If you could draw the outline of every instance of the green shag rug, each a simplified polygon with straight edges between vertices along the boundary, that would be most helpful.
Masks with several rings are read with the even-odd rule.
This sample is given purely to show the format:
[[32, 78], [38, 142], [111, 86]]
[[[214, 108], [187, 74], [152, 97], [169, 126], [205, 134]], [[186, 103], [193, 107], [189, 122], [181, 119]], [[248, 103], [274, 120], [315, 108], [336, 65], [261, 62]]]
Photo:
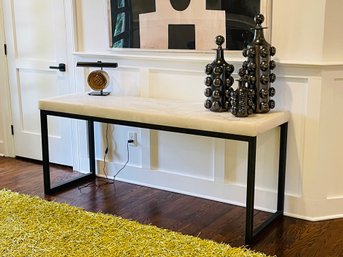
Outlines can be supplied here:
[[172, 256], [176, 257], [183, 256], [195, 257], [226, 256], [242, 256], [261, 257], [266, 255], [250, 251], [243, 248], [233, 248], [228, 245], [200, 239], [196, 237], [189, 236], [148, 225], [144, 225], [115, 216], [98, 213], [93, 213], [64, 204], [46, 201], [42, 199], [5, 190], [0, 190], [0, 256], [20, 256], [24, 257], [35, 256], [47, 256], [51, 257], [58, 256], [109, 256], [113, 257], [140, 256]]

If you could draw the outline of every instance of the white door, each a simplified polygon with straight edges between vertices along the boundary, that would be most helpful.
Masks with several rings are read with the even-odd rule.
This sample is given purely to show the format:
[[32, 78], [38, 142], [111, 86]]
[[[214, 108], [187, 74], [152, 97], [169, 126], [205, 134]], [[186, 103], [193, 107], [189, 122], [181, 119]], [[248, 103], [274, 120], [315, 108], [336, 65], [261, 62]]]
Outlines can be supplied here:
[[8, 121], [10, 120], [10, 102], [7, 73], [7, 62], [5, 53], [5, 49], [3, 47], [5, 43], [5, 39], [3, 21], [3, 15], [2, 4], [0, 1], [0, 156], [6, 155], [7, 156], [13, 155], [13, 150], [8, 146], [11, 146], [12, 138], [10, 130], [10, 125]]
[[[65, 72], [49, 68], [51, 66], [55, 67], [62, 63], [67, 64], [66, 18], [64, 0], [3, 0], [5, 28], [10, 88], [14, 131], [15, 155], [23, 157], [41, 160], [40, 116], [38, 106], [38, 99], [69, 93], [68, 65]], [[54, 118], [49, 118], [50, 162], [72, 165], [71, 136], [71, 123], [68, 119]]]

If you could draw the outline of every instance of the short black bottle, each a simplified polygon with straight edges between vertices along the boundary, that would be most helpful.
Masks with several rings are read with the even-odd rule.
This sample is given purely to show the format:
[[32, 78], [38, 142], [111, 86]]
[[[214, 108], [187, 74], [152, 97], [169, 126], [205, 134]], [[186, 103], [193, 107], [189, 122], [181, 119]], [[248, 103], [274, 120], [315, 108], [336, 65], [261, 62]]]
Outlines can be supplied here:
[[205, 79], [205, 84], [206, 88], [204, 93], [207, 98], [204, 105], [206, 108], [214, 112], [223, 112], [227, 111], [231, 108], [230, 101], [230, 94], [233, 90], [232, 87], [234, 80], [232, 76], [231, 76], [234, 70], [234, 66], [226, 62], [224, 58], [224, 51], [222, 46], [225, 41], [224, 37], [220, 35], [216, 37], [217, 50], [216, 48], [216, 59], [211, 63], [206, 65], [205, 72], [208, 75]]
[[253, 98], [255, 93], [253, 89], [247, 87], [247, 82], [242, 78], [238, 80], [238, 87], [235, 91], [231, 92], [230, 100], [231, 108], [231, 112], [234, 116], [239, 117], [246, 117], [251, 114], [252, 114], [255, 108], [254, 101], [253, 103]]

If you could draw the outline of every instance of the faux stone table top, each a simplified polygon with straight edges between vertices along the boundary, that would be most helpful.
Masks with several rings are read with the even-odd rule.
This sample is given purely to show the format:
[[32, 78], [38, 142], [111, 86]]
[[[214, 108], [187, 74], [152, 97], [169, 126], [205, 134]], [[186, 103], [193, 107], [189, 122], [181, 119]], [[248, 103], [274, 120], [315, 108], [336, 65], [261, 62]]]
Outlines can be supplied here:
[[282, 124], [288, 121], [290, 114], [286, 111], [273, 111], [263, 114], [254, 114], [244, 118], [239, 118], [234, 116], [228, 112], [217, 113], [206, 110], [202, 102], [150, 98], [130, 96], [117, 96], [113, 95], [105, 96], [91, 96], [86, 93], [77, 93], [39, 100], [39, 109], [43, 110], [103, 118], [143, 123], [175, 127], [201, 130], [249, 136], [256, 136]]

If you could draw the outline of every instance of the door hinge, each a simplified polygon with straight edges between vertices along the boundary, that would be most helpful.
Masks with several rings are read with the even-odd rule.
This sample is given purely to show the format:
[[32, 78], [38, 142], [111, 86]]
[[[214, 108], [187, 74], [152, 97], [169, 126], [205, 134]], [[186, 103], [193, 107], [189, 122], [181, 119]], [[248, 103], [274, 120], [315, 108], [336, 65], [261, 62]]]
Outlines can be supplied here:
[[11, 134], [14, 135], [14, 127], [15, 126], [11, 125]]
[[4, 44], [4, 54], [7, 55], [7, 44]]

